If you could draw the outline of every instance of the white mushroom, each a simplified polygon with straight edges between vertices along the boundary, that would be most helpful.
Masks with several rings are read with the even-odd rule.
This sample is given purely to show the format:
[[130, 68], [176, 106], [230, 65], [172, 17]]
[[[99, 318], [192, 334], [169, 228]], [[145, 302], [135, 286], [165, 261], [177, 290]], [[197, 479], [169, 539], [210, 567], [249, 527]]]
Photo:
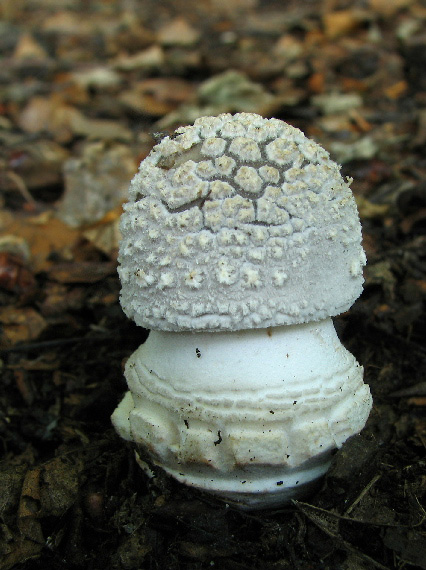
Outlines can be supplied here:
[[113, 422], [120, 435], [142, 447], [157, 464], [181, 482], [215, 494], [230, 503], [246, 508], [270, 508], [304, 493], [327, 471], [334, 449], [363, 428], [371, 408], [370, 390], [363, 382], [363, 369], [340, 343], [330, 317], [346, 311], [362, 291], [364, 255], [361, 245], [361, 229], [354, 199], [348, 185], [326, 151], [292, 127], [279, 120], [244, 113], [200, 118], [193, 125], [178, 129], [173, 137], [163, 139], [142, 163], [130, 186], [130, 199], [121, 220], [122, 239], [119, 258], [123, 310], [139, 325], [152, 329], [146, 342], [129, 358], [125, 374], [130, 390], [113, 415]]

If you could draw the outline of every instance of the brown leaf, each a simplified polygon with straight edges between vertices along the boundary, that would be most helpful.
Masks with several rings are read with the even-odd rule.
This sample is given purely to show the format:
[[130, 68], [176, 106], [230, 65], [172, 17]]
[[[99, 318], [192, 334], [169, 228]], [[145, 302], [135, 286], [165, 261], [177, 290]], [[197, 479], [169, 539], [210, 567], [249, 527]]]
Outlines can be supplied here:
[[68, 460], [58, 457], [45, 464], [41, 472], [40, 485], [40, 497], [41, 511], [43, 516], [51, 516], [60, 517], [74, 504], [78, 497], [79, 483], [79, 475], [82, 469], [82, 465], [81, 461]]
[[[5, 171], [11, 171], [22, 180], [26, 188], [30, 190], [48, 186], [60, 185], [62, 182], [62, 167], [63, 163], [69, 155], [68, 151], [55, 142], [45, 139], [34, 142], [25, 142], [16, 146], [10, 150], [5, 161]], [[18, 190], [16, 178], [7, 177], [3, 174], [0, 181], [3, 190], [11, 191]], [[34, 131], [28, 126], [28, 132], [34, 132], [40, 127], [34, 127]], [[35, 109], [36, 114], [39, 111]]]
[[33, 97], [20, 114], [18, 121], [21, 128], [30, 133], [35, 133], [46, 131], [52, 134], [56, 141], [63, 144], [71, 141], [75, 135], [95, 139], [122, 140], [129, 141], [132, 137], [132, 133], [122, 122], [106, 119], [95, 119], [87, 117], [77, 108], [65, 102], [61, 96], [54, 93], [49, 97]]
[[51, 264], [49, 257], [53, 254], [60, 254], [64, 249], [69, 250], [79, 237], [79, 231], [72, 228], [57, 218], [52, 217], [51, 213], [47, 212], [39, 216], [34, 217], [22, 216], [16, 216], [7, 227], [7, 232], [18, 236], [26, 240], [30, 247], [31, 253], [31, 267], [35, 273], [47, 269]]
[[401, 230], [405, 233], [410, 233], [418, 222], [424, 224], [426, 220], [426, 208], [420, 208], [419, 210], [404, 218], [400, 224]]
[[200, 31], [195, 29], [182, 17], [179, 17], [161, 27], [158, 33], [158, 39], [161, 45], [165, 45], [192, 46], [200, 39]]
[[114, 261], [108, 262], [91, 262], [73, 262], [56, 264], [49, 269], [48, 273], [48, 277], [52, 280], [62, 283], [94, 283], [103, 279], [107, 276], [115, 273], [116, 269], [116, 264]]
[[34, 388], [29, 380], [26, 370], [20, 369], [14, 370], [14, 374], [16, 385], [22, 397], [27, 405], [32, 405], [35, 399], [35, 395]]
[[391, 262], [387, 261], [381, 261], [374, 264], [366, 266], [365, 270], [366, 288], [370, 285], [379, 285], [382, 287], [385, 294], [388, 299], [393, 299], [395, 295], [396, 278], [392, 270]]
[[91, 19], [84, 19], [79, 16], [79, 14], [72, 11], [58, 10], [58, 11], [48, 15], [43, 22], [41, 27], [44, 32], [55, 33], [63, 35], [71, 34], [81, 36], [93, 34], [93, 24]]
[[6, 307], [0, 307], [0, 323], [2, 326], [2, 334], [0, 338], [0, 348], [7, 348], [13, 346], [19, 342], [25, 342], [37, 340], [40, 335], [47, 327], [47, 323], [39, 313], [32, 308], [26, 307], [17, 309], [11, 305]]
[[137, 83], [131, 90], [125, 91], [121, 94], [120, 99], [125, 105], [140, 113], [146, 113], [153, 116], [161, 116], [176, 109], [179, 105], [189, 100], [195, 94], [195, 88], [188, 82], [179, 78], [152, 78]]
[[426, 538], [422, 533], [415, 530], [402, 527], [398, 528], [387, 528], [384, 534], [384, 544], [393, 551], [398, 554], [398, 558], [405, 566], [414, 564], [419, 568], [426, 569]]
[[22, 130], [28, 133], [37, 133], [46, 129], [52, 113], [52, 103], [47, 97], [35, 96], [27, 104], [22, 111], [18, 119], [18, 123]]
[[[407, 403], [413, 405], [420, 407], [426, 407], [426, 397], [413, 397], [408, 400]], [[423, 423], [422, 427], [421, 425], [421, 430], [417, 430], [421, 433], [421, 439], [426, 448], [426, 424]]]
[[384, 90], [385, 95], [390, 99], [398, 99], [404, 95], [409, 87], [407, 82], [404, 79], [393, 84]]
[[14, 52], [13, 56], [13, 60], [17, 61], [28, 60], [42, 60], [47, 58], [47, 54], [43, 47], [36, 41], [32, 35], [25, 33], [20, 38]]
[[119, 55], [114, 62], [114, 67], [120, 70], [129, 71], [140, 69], [144, 69], [148, 70], [155, 69], [159, 69], [165, 64], [165, 55], [163, 50], [160, 46], [154, 45], [146, 49], [131, 55]]
[[385, 217], [389, 212], [390, 208], [390, 204], [375, 204], [371, 202], [363, 196], [357, 196], [356, 201], [361, 219], [379, 219]]
[[369, 0], [369, 4], [371, 9], [382, 16], [389, 17], [401, 10], [408, 7], [412, 4], [414, 4], [414, 0]]
[[118, 218], [108, 223], [96, 226], [87, 230], [82, 235], [98, 249], [110, 257], [116, 257], [118, 250], [119, 240], [122, 238], [119, 230], [119, 219]]
[[20, 293], [26, 297], [30, 296], [34, 292], [36, 285], [35, 278], [31, 272], [24, 264], [23, 260], [20, 256], [5, 252], [0, 252], [0, 287], [12, 292]]
[[45, 317], [60, 317], [69, 311], [79, 310], [84, 306], [85, 298], [85, 291], [84, 287], [75, 287], [70, 288], [63, 284], [48, 282], [44, 289], [44, 298], [39, 306], [41, 314]]
[[0, 570], [9, 570], [15, 567], [16, 565], [24, 563], [31, 559], [38, 558], [45, 545], [37, 543], [32, 540], [25, 539], [20, 537], [16, 537], [10, 542], [9, 551], [0, 563]]
[[345, 10], [340, 10], [333, 12], [326, 13], [323, 17], [324, 30], [327, 37], [332, 40], [345, 35], [353, 31], [366, 19], [367, 15], [364, 11], [353, 9], [349, 9]]
[[40, 479], [41, 467], [36, 468], [28, 471], [24, 481], [19, 505], [18, 516], [18, 527], [24, 538], [30, 539], [36, 543], [41, 544], [45, 544], [40, 522], [38, 518], [40, 514]]
[[87, 225], [98, 222], [113, 209], [120, 206], [126, 197], [129, 183], [136, 169], [136, 162], [130, 149], [121, 144], [109, 145], [105, 143], [98, 142], [85, 145], [80, 158], [74, 158], [69, 160], [64, 164], [65, 192], [58, 206], [58, 217], [72, 227]]

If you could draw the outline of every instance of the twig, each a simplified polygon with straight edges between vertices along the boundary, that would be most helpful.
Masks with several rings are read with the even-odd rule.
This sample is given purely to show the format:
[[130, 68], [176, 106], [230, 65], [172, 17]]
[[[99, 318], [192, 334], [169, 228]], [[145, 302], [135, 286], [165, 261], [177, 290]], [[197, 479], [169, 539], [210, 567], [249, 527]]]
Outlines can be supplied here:
[[356, 506], [368, 492], [377, 481], [381, 478], [381, 474], [376, 474], [373, 478], [362, 490], [360, 494], [358, 496], [346, 510], [343, 514], [348, 515]]
[[0, 349], [0, 354], [4, 354], [16, 352], [26, 352], [59, 346], [90, 342], [95, 343], [113, 339], [115, 335], [107, 335], [92, 337], [75, 337], [43, 341], [28, 344], [18, 345], [11, 347]]

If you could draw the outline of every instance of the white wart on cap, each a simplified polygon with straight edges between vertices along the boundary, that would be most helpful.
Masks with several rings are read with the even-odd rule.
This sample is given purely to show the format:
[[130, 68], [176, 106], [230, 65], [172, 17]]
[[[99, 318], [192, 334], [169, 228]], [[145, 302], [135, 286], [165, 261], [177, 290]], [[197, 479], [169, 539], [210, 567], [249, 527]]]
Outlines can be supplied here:
[[122, 288], [121, 303], [126, 314], [139, 325], [156, 330], [237, 330], [316, 321], [346, 311], [361, 293], [365, 258], [361, 245], [361, 231], [356, 205], [348, 184], [340, 174], [338, 166], [320, 146], [305, 137], [301, 131], [277, 119], [265, 119], [255, 114], [242, 113], [199, 118], [192, 126], [177, 129], [175, 136], [163, 139], [143, 162], [130, 187], [130, 198], [121, 221], [122, 240], [119, 257]]

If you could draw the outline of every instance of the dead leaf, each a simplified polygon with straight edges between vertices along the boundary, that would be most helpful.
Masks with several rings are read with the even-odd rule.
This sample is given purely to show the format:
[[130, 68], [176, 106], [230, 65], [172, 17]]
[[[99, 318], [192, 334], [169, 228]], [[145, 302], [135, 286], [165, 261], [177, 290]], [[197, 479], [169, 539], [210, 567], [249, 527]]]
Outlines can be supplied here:
[[120, 140], [128, 141], [132, 139], [131, 131], [123, 124], [114, 120], [88, 118], [80, 110], [66, 102], [60, 95], [53, 93], [49, 98], [33, 97], [21, 113], [18, 120], [22, 129], [30, 133], [36, 133], [44, 131], [51, 133], [57, 142], [64, 143], [70, 142], [74, 136], [84, 136], [90, 139], [97, 139]]
[[121, 234], [119, 228], [119, 215], [117, 218], [108, 223], [98, 225], [83, 232], [82, 236], [89, 241], [98, 249], [110, 257], [115, 257], [118, 251], [119, 242], [121, 238]]
[[116, 272], [116, 263], [112, 261], [110, 262], [75, 262], [56, 264], [51, 267], [48, 271], [48, 275], [49, 279], [63, 283], [69, 284], [74, 283], [95, 283]]
[[120, 95], [119, 100], [134, 111], [154, 116], [162, 116], [174, 110], [180, 105], [188, 101], [195, 94], [195, 88], [188, 82], [179, 78], [153, 78], [136, 83], [131, 90], [125, 91]]
[[44, 465], [41, 472], [40, 483], [40, 497], [41, 511], [43, 516], [53, 517], [61, 517], [76, 501], [78, 497], [79, 485], [79, 475], [82, 469], [82, 464], [80, 460], [66, 459], [61, 457], [57, 457]]
[[40, 545], [44, 545], [44, 539], [39, 519], [41, 503], [40, 502], [40, 479], [41, 467], [36, 468], [28, 471], [24, 481], [19, 505], [18, 518], [18, 527], [24, 538], [29, 539]]
[[68, 34], [81, 36], [93, 34], [93, 25], [91, 19], [83, 19], [77, 15], [79, 14], [69, 10], [59, 10], [54, 13], [47, 16], [43, 22], [41, 27], [43, 31], [51, 33], [64, 34], [62, 35]]
[[381, 261], [374, 264], [366, 265], [365, 271], [366, 287], [373, 284], [382, 286], [386, 297], [389, 299], [393, 299], [395, 294], [396, 278], [392, 271], [392, 267], [390, 261]]
[[408, 89], [408, 84], [404, 79], [393, 84], [385, 89], [384, 92], [387, 97], [391, 99], [397, 99], [404, 95]]
[[313, 96], [312, 99], [312, 104], [319, 109], [323, 114], [328, 115], [348, 113], [353, 110], [361, 107], [363, 103], [362, 97], [356, 93], [339, 93], [335, 92], [333, 93], [325, 93]]
[[34, 276], [28, 267], [26, 267], [23, 258], [18, 255], [0, 251], [0, 288], [16, 293], [20, 294], [23, 298], [27, 299], [35, 292], [36, 286], [36, 282]]
[[323, 72], [314, 72], [309, 78], [308, 83], [309, 89], [312, 93], [317, 94], [323, 93], [324, 92], [325, 82], [325, 76]]
[[161, 68], [165, 62], [165, 55], [163, 50], [159, 45], [154, 45], [146, 49], [131, 55], [124, 55], [122, 54], [117, 57], [113, 63], [114, 68], [125, 71], [130, 71], [140, 69], [144, 69], [148, 70]]
[[425, 382], [421, 382], [409, 387], [398, 390], [388, 395], [391, 397], [401, 397], [422, 396], [426, 396], [426, 380]]
[[245, 74], [238, 71], [230, 70], [223, 73], [216, 75], [205, 81], [199, 86], [193, 103], [185, 105], [167, 115], [156, 124], [160, 128], [167, 128], [173, 125], [191, 123], [197, 118], [204, 115], [214, 115], [224, 112], [251, 112], [268, 115], [281, 105], [281, 100], [267, 91], [261, 84], [251, 81]]
[[403, 528], [387, 528], [384, 534], [384, 543], [388, 548], [397, 553], [400, 563], [419, 566], [418, 567], [426, 570], [426, 537], [419, 531]]
[[92, 66], [72, 72], [69, 77], [71, 81], [87, 90], [88, 88], [107, 89], [115, 88], [119, 86], [122, 80], [121, 76], [112, 69], [107, 66], [99, 66]]
[[70, 125], [73, 135], [77, 135], [86, 137], [90, 140], [100, 139], [104, 140], [131, 141], [133, 137], [131, 130], [128, 128], [121, 122], [115, 120], [101, 119], [95, 119], [89, 118], [74, 109], [70, 115]]
[[0, 570], [10, 570], [19, 564], [22, 564], [32, 559], [38, 558], [44, 546], [31, 540], [12, 535], [9, 547], [9, 551], [0, 562]]
[[345, 10], [340, 10], [333, 12], [328, 12], [324, 14], [323, 19], [324, 30], [327, 37], [332, 40], [336, 39], [352, 32], [364, 21], [368, 18], [368, 14], [364, 11], [356, 9], [349, 9]]
[[79, 231], [71, 228], [66, 224], [57, 218], [52, 217], [51, 213], [37, 217], [16, 216], [7, 227], [7, 233], [11, 233], [26, 240], [30, 247], [31, 253], [31, 268], [35, 274], [46, 269], [53, 263], [48, 259], [54, 254], [59, 255], [63, 252], [69, 250], [79, 237]]
[[369, 0], [369, 5], [371, 9], [382, 16], [389, 17], [401, 10], [408, 7], [413, 4], [414, 4], [414, 0]]
[[412, 232], [416, 224], [420, 222], [422, 226], [426, 220], [426, 208], [424, 207], [415, 212], [410, 215], [404, 217], [400, 224], [401, 230], [406, 234]]
[[[410, 405], [414, 405], [420, 407], [426, 407], [426, 397], [415, 397], [408, 399], [407, 402]], [[424, 446], [426, 447], [426, 424], [423, 424], [421, 430], [417, 430], [422, 433], [421, 434], [421, 438]]]
[[31, 406], [34, 402], [35, 397], [35, 393], [34, 388], [29, 380], [26, 370], [21, 369], [17, 369], [13, 371], [16, 385], [23, 399], [28, 406]]
[[158, 41], [163, 45], [185, 46], [186, 47], [194, 45], [200, 39], [200, 31], [193, 28], [183, 17], [179, 17], [161, 27], [158, 33]]
[[79, 310], [84, 307], [85, 297], [86, 299], [84, 287], [75, 287], [69, 288], [63, 284], [52, 282], [48, 282], [44, 289], [44, 298], [39, 306], [42, 316], [47, 317], [59, 317], [59, 318], [69, 311], [74, 311]]
[[0, 348], [8, 348], [20, 342], [25, 342], [37, 340], [41, 334], [46, 329], [47, 324], [43, 317], [34, 309], [29, 307], [18, 308], [11, 306], [0, 307], [0, 322], [2, 326], [0, 341]]
[[36, 41], [32, 35], [28, 33], [24, 33], [20, 38], [18, 43], [15, 48], [13, 55], [13, 60], [17, 61], [40, 60], [47, 59], [47, 54], [43, 47]]
[[65, 189], [64, 195], [58, 206], [58, 217], [70, 226], [75, 227], [92, 224], [101, 220], [107, 213], [120, 205], [126, 199], [129, 183], [137, 168], [131, 149], [121, 144], [111, 145], [104, 143], [92, 143], [84, 146], [81, 157], [68, 160], [64, 165]]
[[316, 507], [312, 505], [298, 501], [292, 501], [295, 506], [299, 510], [312, 522], [327, 535], [332, 538], [339, 547], [343, 548], [352, 554], [356, 555], [359, 559], [367, 562], [381, 570], [389, 570], [388, 568], [362, 552], [355, 547], [350, 543], [344, 539], [340, 533], [340, 528], [339, 520], [341, 517], [330, 511]]
[[390, 208], [390, 204], [375, 204], [370, 201], [366, 198], [362, 196], [357, 196], [356, 201], [361, 219], [373, 219], [382, 218], [386, 216], [389, 212]]
[[[21, 179], [26, 189], [30, 191], [44, 187], [59, 186], [62, 184], [62, 168], [63, 162], [69, 157], [69, 152], [57, 143], [53, 141], [45, 139], [40, 139], [36, 141], [23, 142], [11, 148], [8, 153], [5, 162], [5, 169], [11, 171]], [[1, 175], [1, 186], [4, 191], [17, 191], [17, 186], [16, 179], [11, 178]], [[28, 126], [28, 132], [37, 132], [30, 129], [32, 128], [37, 129], [42, 127], [36, 126], [34, 122], [32, 127]]]

